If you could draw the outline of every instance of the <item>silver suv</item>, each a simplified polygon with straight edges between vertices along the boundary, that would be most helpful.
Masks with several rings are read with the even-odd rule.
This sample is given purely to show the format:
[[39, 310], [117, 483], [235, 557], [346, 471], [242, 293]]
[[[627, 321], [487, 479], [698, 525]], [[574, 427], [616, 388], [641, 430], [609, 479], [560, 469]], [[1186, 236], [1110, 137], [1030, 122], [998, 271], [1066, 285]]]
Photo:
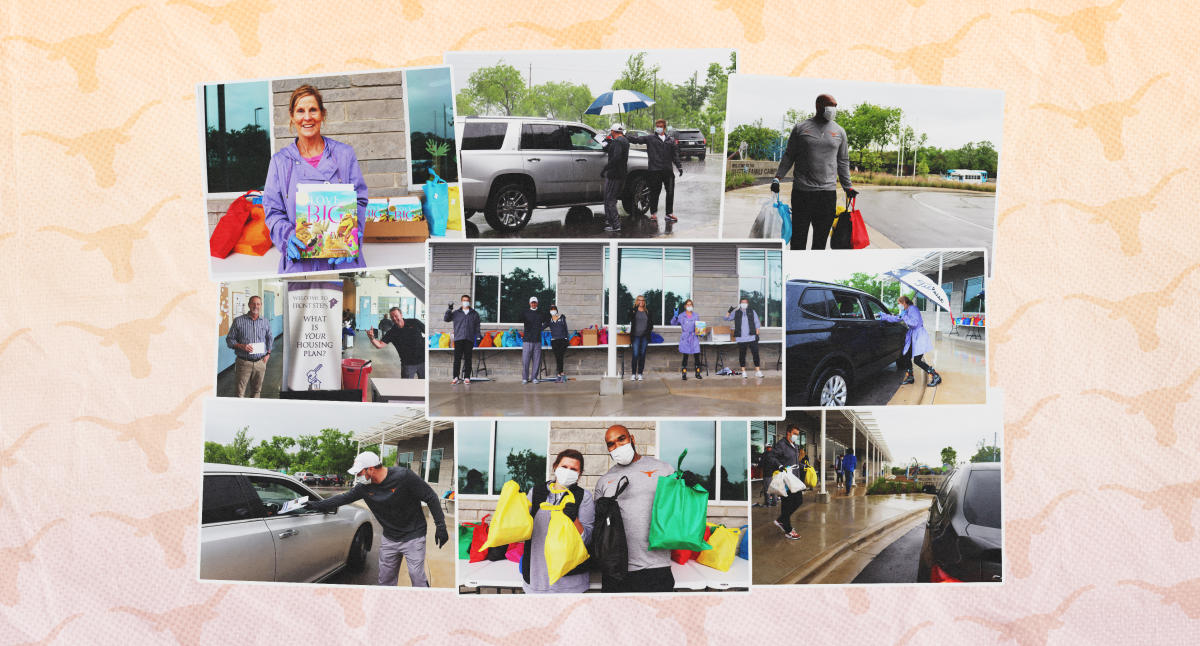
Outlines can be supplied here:
[[[456, 117], [455, 126], [460, 147], [462, 197], [467, 218], [481, 210], [489, 226], [498, 231], [515, 233], [527, 225], [535, 208], [602, 205], [603, 178], [599, 175], [608, 160], [595, 130], [581, 123], [531, 117], [471, 117]], [[630, 149], [622, 206], [633, 217], [643, 217], [649, 208], [649, 188], [646, 152]]]

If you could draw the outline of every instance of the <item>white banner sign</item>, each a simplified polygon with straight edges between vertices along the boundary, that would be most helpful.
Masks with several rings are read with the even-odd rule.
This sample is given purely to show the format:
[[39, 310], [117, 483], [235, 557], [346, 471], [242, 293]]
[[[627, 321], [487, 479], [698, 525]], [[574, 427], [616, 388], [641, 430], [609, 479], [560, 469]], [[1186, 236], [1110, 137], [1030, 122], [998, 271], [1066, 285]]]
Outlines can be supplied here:
[[341, 351], [342, 281], [293, 281], [287, 283], [284, 329], [284, 354], [283, 389], [288, 390], [341, 390]]
[[939, 285], [923, 274], [913, 271], [900, 269], [884, 273], [889, 276], [904, 284], [933, 301], [937, 305], [948, 312], [951, 311], [950, 304], [946, 295]]

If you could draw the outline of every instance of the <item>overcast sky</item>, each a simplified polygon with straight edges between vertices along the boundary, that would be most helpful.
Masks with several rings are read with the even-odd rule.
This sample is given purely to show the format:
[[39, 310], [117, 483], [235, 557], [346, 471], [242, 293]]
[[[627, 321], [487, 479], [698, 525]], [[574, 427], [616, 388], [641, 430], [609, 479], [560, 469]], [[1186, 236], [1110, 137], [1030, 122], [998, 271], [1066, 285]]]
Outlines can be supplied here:
[[856, 272], [878, 275], [891, 270], [900, 268], [917, 259], [926, 255], [930, 250], [898, 249], [878, 249], [865, 254], [860, 250], [834, 250], [818, 253], [784, 253], [784, 273], [788, 279], [805, 279], [831, 282], [849, 279]]
[[396, 416], [405, 411], [395, 406], [377, 404], [371, 405], [353, 405], [295, 401], [280, 402], [232, 398], [207, 399], [205, 406], [204, 439], [224, 444], [231, 442], [237, 431], [246, 425], [255, 445], [274, 436], [297, 437], [301, 435], [314, 435], [324, 428], [336, 428], [344, 432], [355, 433], [366, 430], [380, 422]]
[[825, 93], [833, 95], [842, 111], [864, 102], [903, 109], [903, 124], [911, 126], [918, 135], [923, 132], [928, 135], [927, 145], [943, 148], [957, 148], [969, 142], [991, 141], [997, 150], [1002, 149], [1003, 92], [998, 90], [769, 76], [737, 74], [730, 76], [727, 113], [727, 130], [762, 119], [766, 127], [780, 129], [782, 116], [791, 108], [812, 113], [816, 96]]
[[894, 459], [892, 464], [899, 466], [908, 463], [915, 456], [919, 462], [933, 466], [941, 465], [940, 450], [950, 445], [956, 450], [959, 461], [967, 461], [976, 452], [978, 442], [984, 438], [989, 446], [993, 441], [993, 434], [1004, 458], [1003, 422], [1000, 390], [992, 389], [988, 393], [989, 403], [985, 405], [961, 406], [896, 406], [871, 408], [870, 413], [875, 418]]
[[690, 49], [646, 50], [631, 49], [627, 50], [574, 50], [479, 52], [448, 52], [444, 54], [444, 62], [452, 66], [456, 92], [464, 86], [471, 73], [482, 67], [494, 66], [501, 61], [516, 67], [528, 83], [532, 64], [532, 84], [536, 85], [552, 81], [566, 81], [586, 84], [595, 96], [612, 89], [610, 84], [619, 77], [629, 56], [645, 50], [647, 68], [659, 65], [658, 78], [676, 84], [682, 83], [698, 72], [698, 81], [704, 83], [708, 66], [715, 62], [727, 67], [732, 49]]

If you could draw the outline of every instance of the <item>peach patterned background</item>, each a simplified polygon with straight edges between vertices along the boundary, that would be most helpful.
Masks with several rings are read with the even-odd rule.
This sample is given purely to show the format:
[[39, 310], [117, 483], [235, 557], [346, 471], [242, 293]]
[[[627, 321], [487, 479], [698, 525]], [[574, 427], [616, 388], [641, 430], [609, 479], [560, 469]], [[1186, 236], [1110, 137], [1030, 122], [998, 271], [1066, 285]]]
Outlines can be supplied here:
[[[343, 3], [194, 0], [48, 5], [5, 1], [1, 38], [5, 168], [0, 184], [0, 393], [0, 642], [290, 643], [377, 637], [396, 643], [541, 643], [594, 640], [662, 643], [1014, 641], [1021, 645], [1110, 642], [1194, 643], [1200, 621], [1200, 539], [1197, 535], [1200, 351], [1196, 333], [1200, 279], [1196, 211], [1200, 114], [1196, 8], [1184, 2], [1072, 0], [1040, 3], [873, 0], [843, 10], [831, 3], [750, 0], [605, 2]], [[735, 47], [742, 72], [989, 87], [1005, 90], [1006, 110], [995, 279], [990, 290], [992, 378], [1006, 393], [1008, 581], [1001, 587], [765, 588], [746, 594], [604, 599], [478, 599], [396, 590], [206, 584], [195, 581], [202, 397], [211, 394], [217, 287], [208, 280], [195, 82], [437, 63], [447, 49]]]

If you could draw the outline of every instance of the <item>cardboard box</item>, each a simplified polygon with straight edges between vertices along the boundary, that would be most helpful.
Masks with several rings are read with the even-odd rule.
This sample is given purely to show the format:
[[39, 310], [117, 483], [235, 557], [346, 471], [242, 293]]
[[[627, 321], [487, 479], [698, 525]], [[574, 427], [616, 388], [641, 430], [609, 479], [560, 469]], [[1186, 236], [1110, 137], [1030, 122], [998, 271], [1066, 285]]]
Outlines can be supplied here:
[[617, 332], [617, 345], [629, 345], [631, 342], [631, 336], [629, 332]]
[[592, 329], [581, 329], [582, 346], [595, 346], [599, 345], [598, 340], [599, 339], [598, 330]]
[[429, 229], [427, 221], [411, 221], [367, 222], [364, 228], [364, 242], [425, 242], [429, 237]]
[[722, 325], [718, 325], [711, 328], [711, 341], [718, 342], [727, 342], [732, 340], [732, 327]]

